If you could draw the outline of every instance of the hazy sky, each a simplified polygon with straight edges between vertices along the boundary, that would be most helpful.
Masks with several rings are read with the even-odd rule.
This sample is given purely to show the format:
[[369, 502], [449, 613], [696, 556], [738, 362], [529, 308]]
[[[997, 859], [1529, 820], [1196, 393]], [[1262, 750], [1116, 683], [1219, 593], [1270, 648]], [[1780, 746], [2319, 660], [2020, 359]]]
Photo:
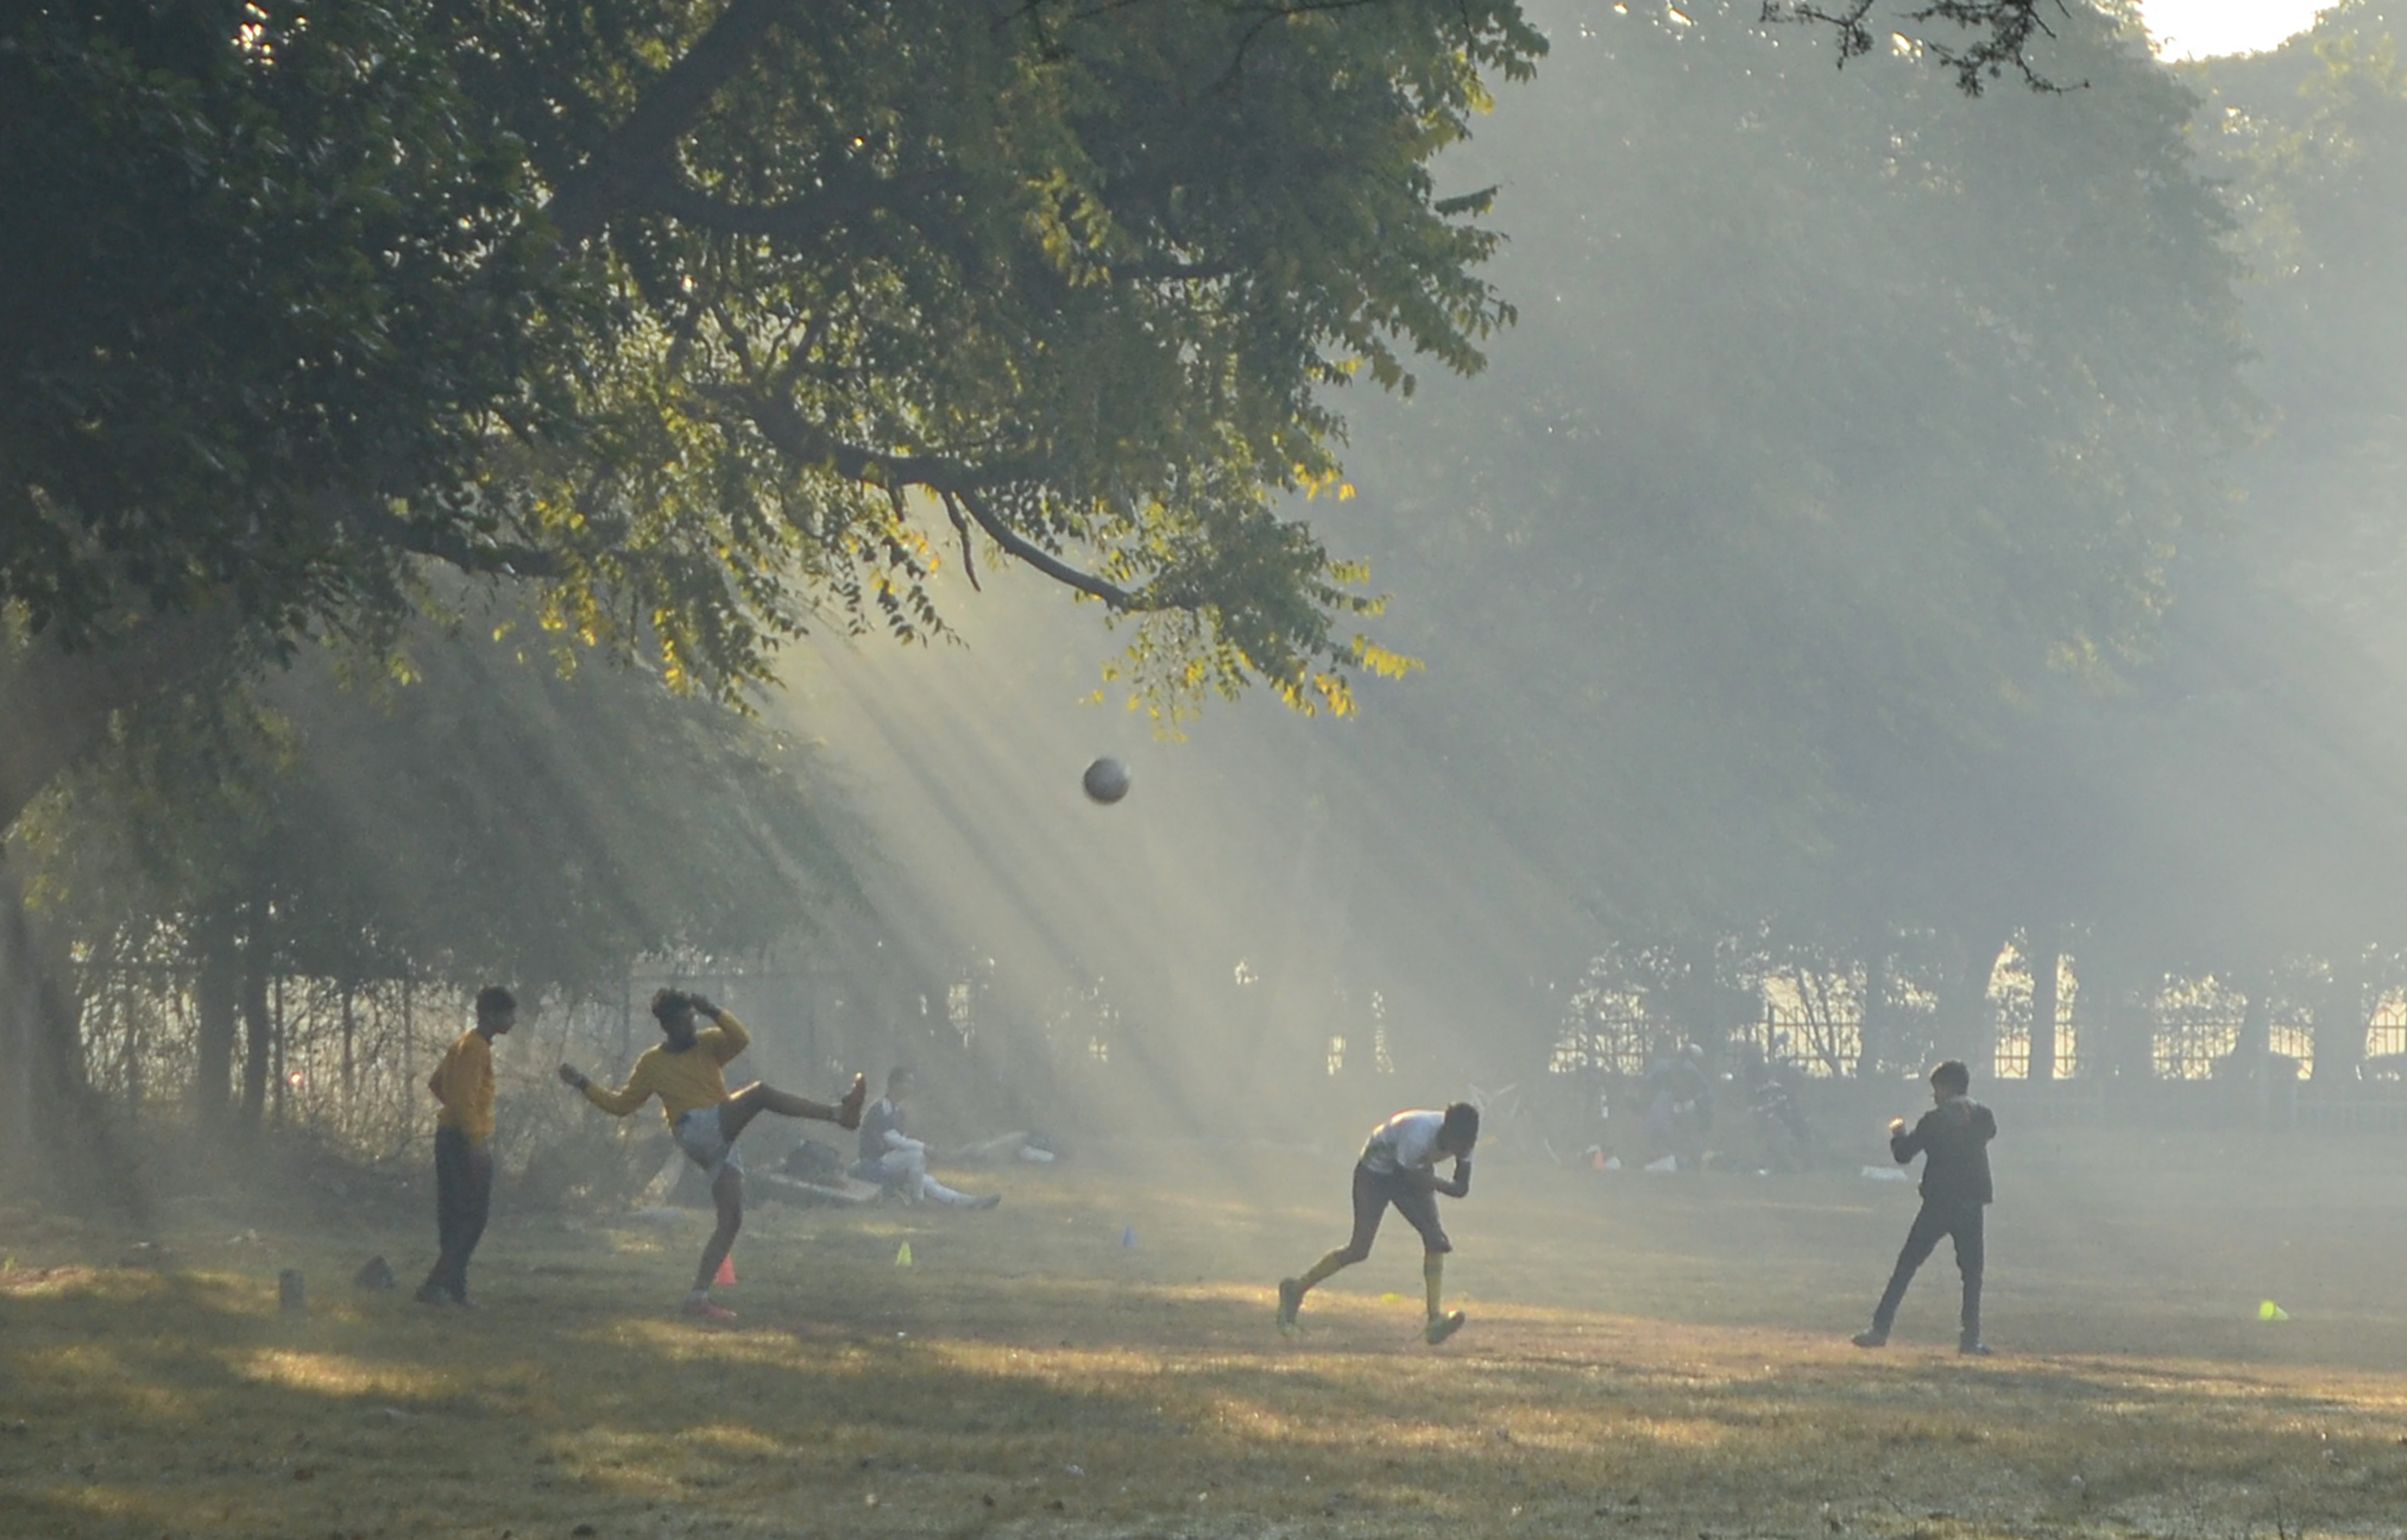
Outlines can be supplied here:
[[2163, 55], [2186, 58], [2257, 50], [2275, 47], [2291, 36], [2311, 26], [2317, 11], [2333, 0], [2143, 0], [2142, 9], [2146, 22]]

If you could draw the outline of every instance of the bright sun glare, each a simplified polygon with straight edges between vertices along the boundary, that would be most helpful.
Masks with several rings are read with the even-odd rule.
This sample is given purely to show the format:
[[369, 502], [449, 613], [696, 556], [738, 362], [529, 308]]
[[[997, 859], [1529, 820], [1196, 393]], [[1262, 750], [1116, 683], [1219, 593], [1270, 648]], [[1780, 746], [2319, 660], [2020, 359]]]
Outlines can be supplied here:
[[2162, 57], [2184, 59], [2269, 50], [2313, 25], [2316, 13], [2333, 0], [2143, 0], [2142, 12]]

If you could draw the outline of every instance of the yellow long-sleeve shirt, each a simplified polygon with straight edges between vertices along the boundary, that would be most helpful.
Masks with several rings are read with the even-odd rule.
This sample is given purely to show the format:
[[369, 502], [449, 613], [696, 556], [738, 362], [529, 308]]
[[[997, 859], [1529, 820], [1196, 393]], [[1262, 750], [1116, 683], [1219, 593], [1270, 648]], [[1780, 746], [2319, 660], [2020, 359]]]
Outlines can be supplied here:
[[664, 1045], [654, 1046], [638, 1058], [623, 1089], [609, 1091], [589, 1081], [582, 1089], [589, 1101], [613, 1116], [629, 1116], [653, 1095], [661, 1097], [666, 1119], [672, 1127], [689, 1110], [718, 1105], [729, 1098], [721, 1067], [744, 1051], [751, 1039], [733, 1014], [721, 1010], [715, 1025], [698, 1032], [692, 1046], [682, 1052], [673, 1052]]
[[457, 1129], [472, 1144], [482, 1144], [491, 1138], [494, 1131], [494, 1080], [490, 1040], [479, 1031], [470, 1030], [452, 1046], [431, 1077], [427, 1085], [440, 1105], [438, 1126]]

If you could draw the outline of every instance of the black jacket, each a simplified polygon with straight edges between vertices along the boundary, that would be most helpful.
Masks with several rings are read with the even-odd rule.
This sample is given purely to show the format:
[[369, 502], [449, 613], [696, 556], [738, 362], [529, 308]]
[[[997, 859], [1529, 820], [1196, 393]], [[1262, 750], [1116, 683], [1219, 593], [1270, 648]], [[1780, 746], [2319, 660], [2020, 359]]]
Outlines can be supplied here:
[[1956, 1097], [1932, 1107], [1912, 1129], [1892, 1134], [1891, 1152], [1900, 1164], [1910, 1162], [1916, 1154], [1928, 1154], [1920, 1190], [1927, 1203], [1988, 1204], [1994, 1196], [1987, 1148], [1996, 1134], [1995, 1119], [1988, 1108], [1965, 1097]]

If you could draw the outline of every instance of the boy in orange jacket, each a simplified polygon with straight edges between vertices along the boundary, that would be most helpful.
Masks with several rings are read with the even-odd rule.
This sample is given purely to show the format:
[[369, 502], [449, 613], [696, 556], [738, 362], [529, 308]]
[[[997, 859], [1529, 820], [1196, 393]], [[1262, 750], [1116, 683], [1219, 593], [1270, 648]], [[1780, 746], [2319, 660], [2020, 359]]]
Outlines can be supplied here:
[[429, 1088], [440, 1105], [435, 1139], [437, 1217], [441, 1248], [437, 1259], [415, 1297], [421, 1303], [473, 1307], [466, 1290], [467, 1263], [487, 1225], [493, 1174], [491, 1142], [494, 1130], [494, 1081], [491, 1058], [491, 1042], [514, 1027], [516, 1002], [510, 991], [495, 984], [480, 991], [476, 1001], [477, 1025], [456, 1041], [429, 1079]]

